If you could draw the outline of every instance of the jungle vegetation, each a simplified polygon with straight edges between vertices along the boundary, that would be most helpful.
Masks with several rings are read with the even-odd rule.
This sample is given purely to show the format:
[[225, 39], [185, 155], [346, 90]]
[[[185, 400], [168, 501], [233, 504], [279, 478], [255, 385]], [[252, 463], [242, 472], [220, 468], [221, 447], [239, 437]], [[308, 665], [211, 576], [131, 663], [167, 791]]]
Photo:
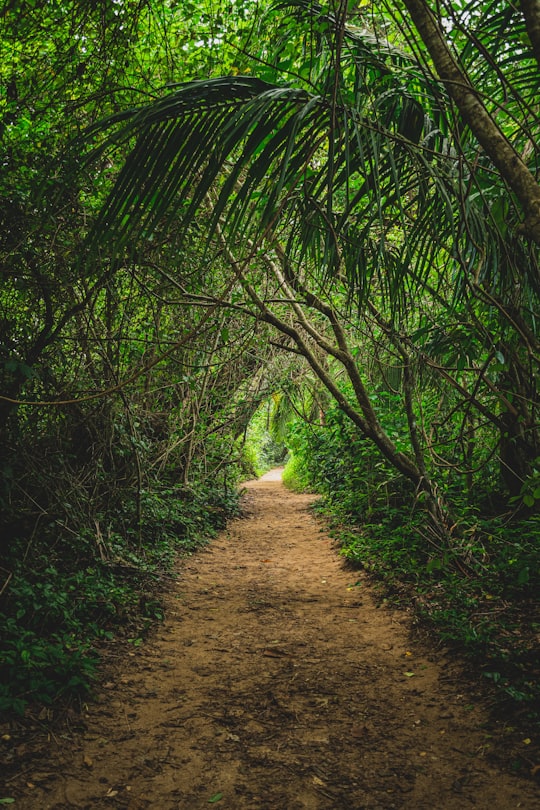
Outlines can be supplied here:
[[240, 0], [102, 0], [98, 1], [3, 3], [0, 34], [2, 170], [0, 180], [2, 283], [0, 297], [1, 708], [23, 712], [31, 704], [85, 692], [96, 670], [98, 653], [119, 631], [135, 640], [162, 614], [157, 594], [178, 553], [193, 550], [238, 510], [237, 483], [289, 454], [286, 481], [322, 493], [321, 504], [349, 560], [385, 582], [385, 597], [413, 604], [445, 641], [466, 649], [506, 699], [531, 707], [537, 698], [540, 564], [539, 300], [540, 188], [538, 184], [540, 28], [537, 3], [408, 0], [397, 3]]

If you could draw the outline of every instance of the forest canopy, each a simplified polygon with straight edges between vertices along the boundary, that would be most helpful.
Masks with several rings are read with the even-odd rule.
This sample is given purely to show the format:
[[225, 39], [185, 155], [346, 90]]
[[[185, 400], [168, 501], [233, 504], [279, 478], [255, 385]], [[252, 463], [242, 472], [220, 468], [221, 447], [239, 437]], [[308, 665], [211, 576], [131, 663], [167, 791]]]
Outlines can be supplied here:
[[[357, 3], [121, 0], [38, 2], [4, 4], [2, 13], [0, 129], [4, 150], [0, 187], [2, 286], [0, 290], [0, 486], [2, 550], [3, 702], [10, 709], [87, 687], [95, 666], [95, 645], [123, 623], [147, 623], [161, 614], [155, 593], [177, 550], [191, 550], [237, 510], [237, 482], [287, 457], [291, 485], [315, 488], [341, 527], [343, 554], [392, 584], [398, 579], [416, 587], [419, 607], [445, 635], [482, 652], [490, 672], [512, 660], [514, 697], [531, 700], [536, 690], [523, 668], [533, 654], [538, 617], [530, 607], [539, 579], [540, 454], [538, 364], [540, 206], [537, 90], [540, 64], [540, 21], [535, 3]], [[497, 630], [502, 602], [519, 637], [510, 651]], [[429, 609], [420, 594], [436, 590], [438, 597]]]

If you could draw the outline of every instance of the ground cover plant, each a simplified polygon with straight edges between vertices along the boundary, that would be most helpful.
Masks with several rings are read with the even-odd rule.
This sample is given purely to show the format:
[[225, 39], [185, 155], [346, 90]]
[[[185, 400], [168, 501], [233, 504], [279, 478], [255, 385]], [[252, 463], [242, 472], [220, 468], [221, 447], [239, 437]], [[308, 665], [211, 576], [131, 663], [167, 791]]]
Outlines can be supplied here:
[[[451, 548], [441, 547], [431, 531], [412, 487], [396, 477], [389, 465], [375, 461], [367, 442], [353, 432], [340, 411], [331, 407], [320, 424], [294, 423], [290, 437], [292, 460], [283, 478], [293, 488], [310, 490], [322, 494], [315, 508], [329, 525], [345, 560], [354, 568], [367, 571], [370, 577], [381, 585], [380, 601], [391, 605], [413, 609], [418, 628], [423, 628], [473, 662], [477, 672], [490, 684], [497, 686], [497, 704], [511, 711], [517, 709], [540, 723], [540, 698], [538, 658], [538, 632], [540, 625], [537, 596], [540, 580], [538, 560], [538, 535], [540, 524], [538, 515], [505, 505], [503, 509], [485, 508], [486, 493], [478, 492], [478, 501], [473, 503], [462, 492], [461, 531]], [[398, 411], [386, 411], [394, 428], [402, 420]], [[382, 402], [394, 399], [383, 392]]]

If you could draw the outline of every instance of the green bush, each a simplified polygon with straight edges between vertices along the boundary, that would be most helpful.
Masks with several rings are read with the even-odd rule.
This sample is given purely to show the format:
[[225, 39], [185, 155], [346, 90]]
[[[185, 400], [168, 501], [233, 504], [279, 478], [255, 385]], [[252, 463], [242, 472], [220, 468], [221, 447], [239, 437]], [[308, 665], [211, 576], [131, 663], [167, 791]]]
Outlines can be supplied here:
[[309, 480], [302, 457], [291, 453], [284, 468], [282, 476], [282, 481], [287, 488], [293, 491], [300, 492], [309, 491], [310, 487]]
[[76, 695], [87, 692], [96, 673], [99, 658], [88, 642], [83, 642], [70, 634], [58, 633], [44, 637], [31, 630], [23, 630], [18, 620], [0, 615], [0, 619], [3, 623], [4, 633], [0, 655], [0, 711], [14, 711], [22, 715], [28, 703], [35, 702], [49, 704], [61, 697]]
[[287, 458], [287, 449], [282, 440], [274, 435], [271, 416], [274, 405], [272, 398], [262, 404], [257, 410], [250, 422], [245, 434], [242, 438], [242, 463], [246, 476], [258, 477], [274, 467], [284, 464]]
[[[414, 606], [417, 618], [426, 623], [447, 643], [458, 645], [485, 668], [492, 682], [502, 687], [505, 697], [530, 701], [540, 698], [540, 691], [528, 673], [531, 661], [537, 660], [537, 633], [540, 626], [536, 595], [540, 587], [540, 519], [538, 515], [493, 514], [491, 501], [486, 501], [484, 492], [478, 492], [476, 504], [454, 481], [447, 491], [461, 520], [450, 542], [446, 543], [434, 535], [427, 515], [422, 509], [411, 486], [374, 453], [371, 446], [334, 406], [326, 414], [324, 426], [296, 422], [289, 439], [294, 454], [285, 475], [295, 485], [313, 489], [322, 495], [315, 507], [325, 518], [333, 535], [339, 540], [342, 554], [350, 564], [363, 568], [383, 584], [385, 598], [399, 604]], [[388, 414], [387, 425], [396, 435], [404, 428], [401, 415]]]
[[52, 703], [60, 698], [88, 692], [99, 662], [98, 643], [121, 631], [141, 635], [152, 623], [163, 617], [159, 594], [162, 573], [170, 571], [178, 553], [190, 553], [226, 524], [227, 517], [238, 512], [238, 494], [235, 490], [200, 484], [192, 487], [163, 487], [142, 493], [140, 526], [135, 519], [134, 499], [125, 498], [123, 512], [116, 513], [117, 530], [110, 523], [106, 533], [99, 530], [100, 521], [76, 534], [63, 530], [57, 523], [50, 523], [35, 542], [31, 566], [23, 557], [24, 539], [13, 538], [9, 558], [12, 576], [0, 599], [0, 624], [3, 630], [0, 640], [0, 711], [23, 712], [29, 703]]

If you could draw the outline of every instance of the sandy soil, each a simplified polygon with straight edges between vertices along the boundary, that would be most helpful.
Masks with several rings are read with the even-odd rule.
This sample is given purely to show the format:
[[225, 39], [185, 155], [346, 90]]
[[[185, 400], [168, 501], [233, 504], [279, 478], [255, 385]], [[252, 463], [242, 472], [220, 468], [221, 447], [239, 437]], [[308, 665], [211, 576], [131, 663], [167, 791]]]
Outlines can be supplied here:
[[489, 760], [490, 742], [482, 709], [460, 685], [457, 666], [440, 652], [430, 653], [409, 638], [407, 614], [377, 608], [366, 583], [344, 566], [331, 542], [308, 512], [310, 496], [287, 493], [276, 474], [246, 485], [245, 517], [235, 521], [208, 549], [181, 563], [179, 580], [167, 596], [167, 617], [156, 633], [113, 664], [78, 726], [43, 738], [41, 751], [25, 767], [3, 787], [0, 796], [14, 797], [16, 810], [50, 810], [107, 808], [197, 810], [214, 805], [231, 810], [389, 810], [394, 807], [421, 810], [507, 810], [540, 808], [540, 791], [536, 785], [497, 769]]

